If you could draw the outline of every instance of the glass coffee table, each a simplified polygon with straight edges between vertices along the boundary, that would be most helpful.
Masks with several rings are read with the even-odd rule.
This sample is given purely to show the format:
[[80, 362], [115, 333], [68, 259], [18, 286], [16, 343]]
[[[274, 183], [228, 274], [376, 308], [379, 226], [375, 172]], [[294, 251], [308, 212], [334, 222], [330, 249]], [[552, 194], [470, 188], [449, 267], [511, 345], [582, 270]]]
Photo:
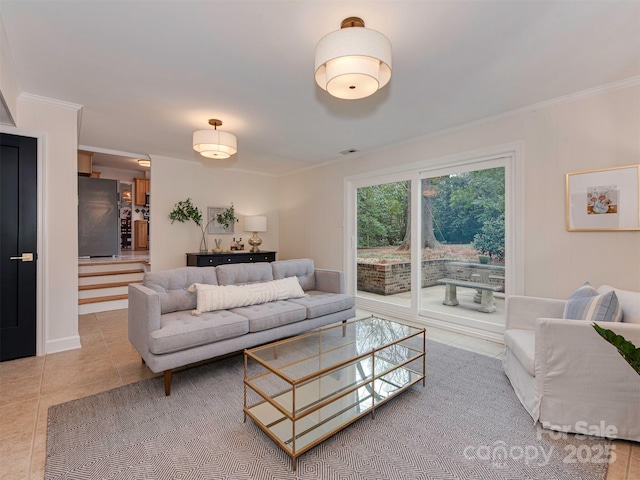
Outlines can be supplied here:
[[295, 472], [296, 458], [369, 412], [374, 418], [375, 408], [420, 381], [425, 385], [426, 340], [425, 329], [372, 316], [366, 318], [335, 325], [259, 347], [244, 351], [244, 421], [249, 417], [291, 457], [292, 468]]

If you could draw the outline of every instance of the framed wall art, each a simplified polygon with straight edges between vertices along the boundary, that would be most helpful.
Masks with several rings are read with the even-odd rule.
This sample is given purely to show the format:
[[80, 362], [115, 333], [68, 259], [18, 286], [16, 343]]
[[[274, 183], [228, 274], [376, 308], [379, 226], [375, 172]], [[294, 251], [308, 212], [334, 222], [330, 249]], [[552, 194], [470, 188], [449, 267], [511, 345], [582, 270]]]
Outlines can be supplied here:
[[640, 165], [627, 166], [580, 172], [566, 173], [566, 227], [568, 231], [626, 231], [640, 230], [640, 197], [639, 193], [640, 179]]
[[230, 223], [226, 229], [224, 225], [221, 225], [217, 220], [218, 215], [223, 213], [228, 210], [228, 208], [222, 207], [207, 207], [207, 212], [208, 230], [208, 234], [214, 235], [215, 234], [234, 234], [234, 222]]

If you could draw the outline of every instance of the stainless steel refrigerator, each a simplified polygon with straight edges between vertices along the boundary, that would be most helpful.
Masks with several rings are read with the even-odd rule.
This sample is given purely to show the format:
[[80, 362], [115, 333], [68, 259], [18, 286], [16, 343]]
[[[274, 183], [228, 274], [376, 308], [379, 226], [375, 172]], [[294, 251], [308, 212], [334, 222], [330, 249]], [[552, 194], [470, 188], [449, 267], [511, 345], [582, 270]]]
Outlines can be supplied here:
[[114, 256], [118, 254], [119, 244], [119, 235], [118, 180], [113, 180], [78, 176], [78, 208], [79, 256]]

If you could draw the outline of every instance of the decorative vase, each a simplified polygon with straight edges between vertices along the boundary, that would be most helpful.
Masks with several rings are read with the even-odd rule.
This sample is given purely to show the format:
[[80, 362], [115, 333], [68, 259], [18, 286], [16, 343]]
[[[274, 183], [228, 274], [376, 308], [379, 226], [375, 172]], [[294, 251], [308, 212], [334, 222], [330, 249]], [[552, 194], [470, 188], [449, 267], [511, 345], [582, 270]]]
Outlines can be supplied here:
[[479, 263], [482, 264], [488, 264], [490, 259], [490, 257], [485, 255], [480, 255], [479, 258]]
[[222, 240], [223, 239], [214, 239], [215, 243], [216, 246], [212, 249], [212, 252], [217, 253], [222, 252], [221, 244]]
[[200, 252], [203, 253], [208, 252], [206, 237], [206, 235], [204, 231], [202, 232], [202, 236], [200, 244]]

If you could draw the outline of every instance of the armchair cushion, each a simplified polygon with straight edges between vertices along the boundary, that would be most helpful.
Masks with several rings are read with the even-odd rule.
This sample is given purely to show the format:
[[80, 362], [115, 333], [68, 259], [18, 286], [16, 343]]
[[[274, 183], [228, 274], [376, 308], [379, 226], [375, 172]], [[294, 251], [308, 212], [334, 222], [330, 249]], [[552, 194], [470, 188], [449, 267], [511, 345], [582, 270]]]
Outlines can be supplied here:
[[511, 350], [519, 362], [530, 376], [535, 376], [535, 335], [534, 330], [516, 329], [512, 330], [507, 330], [504, 335], [505, 346], [510, 350]]

